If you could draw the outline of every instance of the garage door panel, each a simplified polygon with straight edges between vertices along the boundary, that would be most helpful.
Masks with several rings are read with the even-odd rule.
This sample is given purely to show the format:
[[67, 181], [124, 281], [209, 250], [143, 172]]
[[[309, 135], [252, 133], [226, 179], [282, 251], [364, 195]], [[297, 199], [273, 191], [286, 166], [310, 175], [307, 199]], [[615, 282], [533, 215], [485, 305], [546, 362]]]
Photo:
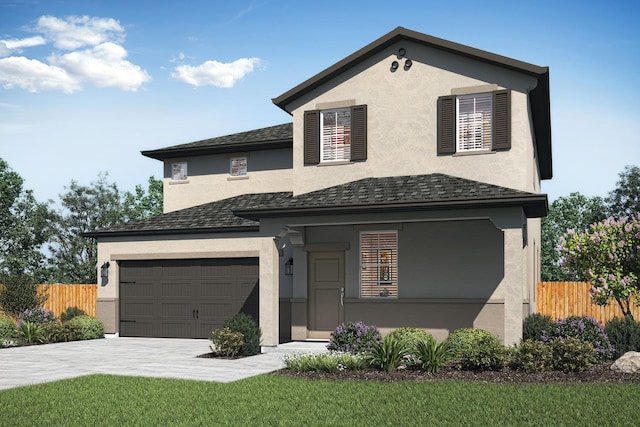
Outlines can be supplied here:
[[221, 328], [225, 320], [237, 313], [243, 312], [258, 320], [258, 283], [259, 270], [257, 257], [246, 259], [214, 259], [135, 261], [120, 261], [120, 314], [121, 318], [120, 335], [127, 336], [209, 338], [212, 330]]

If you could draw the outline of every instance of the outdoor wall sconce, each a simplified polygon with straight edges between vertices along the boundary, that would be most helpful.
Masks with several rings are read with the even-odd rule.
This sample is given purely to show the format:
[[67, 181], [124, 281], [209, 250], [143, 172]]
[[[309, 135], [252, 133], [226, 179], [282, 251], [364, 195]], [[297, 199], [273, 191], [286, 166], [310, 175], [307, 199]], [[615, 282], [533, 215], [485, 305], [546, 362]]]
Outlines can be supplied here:
[[103, 263], [100, 270], [100, 274], [102, 282], [102, 286], [106, 286], [108, 283], [108, 271], [110, 266], [110, 262], [106, 262], [104, 263]]
[[399, 58], [405, 57], [403, 56], [406, 54], [406, 50], [404, 48], [400, 48], [398, 52], [398, 54]]
[[399, 66], [399, 65], [398, 61], [393, 61], [391, 65], [391, 71], [393, 72], [397, 70]]
[[285, 264], [285, 275], [291, 276], [292, 274], [293, 276], [293, 260], [294, 259], [290, 258], [289, 259]]
[[412, 60], [408, 59], [405, 62], [404, 69], [407, 70], [410, 68], [411, 68], [412, 64]]

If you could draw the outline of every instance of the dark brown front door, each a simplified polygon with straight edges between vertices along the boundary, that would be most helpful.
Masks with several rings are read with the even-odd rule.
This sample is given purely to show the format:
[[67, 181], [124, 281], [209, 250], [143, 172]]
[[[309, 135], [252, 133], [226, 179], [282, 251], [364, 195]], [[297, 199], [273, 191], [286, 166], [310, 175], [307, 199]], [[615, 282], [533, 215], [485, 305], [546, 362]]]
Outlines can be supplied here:
[[257, 258], [236, 258], [228, 259], [120, 261], [120, 326], [119, 331], [121, 336], [171, 337], [182, 338], [209, 338], [212, 330], [221, 328], [227, 318], [239, 312], [249, 314], [258, 322], [258, 282], [259, 270]]
[[308, 309], [308, 338], [328, 338], [338, 325], [344, 321], [344, 252], [309, 252]]

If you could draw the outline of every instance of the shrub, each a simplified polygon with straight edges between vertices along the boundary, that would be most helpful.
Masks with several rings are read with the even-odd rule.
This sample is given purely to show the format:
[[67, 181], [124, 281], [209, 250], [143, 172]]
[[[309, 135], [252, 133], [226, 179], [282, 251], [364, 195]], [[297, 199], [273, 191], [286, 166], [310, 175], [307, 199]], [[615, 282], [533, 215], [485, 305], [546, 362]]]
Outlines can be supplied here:
[[258, 325], [252, 317], [243, 313], [239, 313], [229, 318], [224, 322], [223, 327], [243, 334], [243, 344], [238, 353], [239, 356], [250, 356], [260, 354], [261, 350], [261, 338], [262, 334]]
[[351, 322], [340, 324], [331, 335], [331, 338], [327, 348], [331, 351], [345, 352], [355, 354], [368, 353], [372, 348], [373, 344], [381, 342], [381, 334], [375, 326], [370, 326], [359, 321], [357, 322]]
[[574, 337], [560, 337], [551, 340], [550, 345], [552, 353], [552, 369], [564, 372], [580, 372], [588, 370], [596, 360], [593, 347], [590, 343]]
[[347, 370], [357, 370], [362, 369], [367, 365], [362, 355], [356, 355], [348, 353], [333, 353], [301, 354], [288, 355], [284, 357], [285, 368], [298, 372], [320, 371], [329, 373]]
[[452, 353], [450, 345], [447, 341], [441, 342], [436, 341], [430, 334], [426, 339], [417, 341], [414, 345], [412, 350], [415, 357], [421, 361], [421, 367], [424, 371], [432, 373], [438, 372], [441, 368], [451, 357]]
[[551, 369], [553, 365], [553, 356], [551, 346], [536, 340], [528, 339], [522, 342], [516, 349], [513, 364], [514, 368], [526, 372], [539, 372]]
[[0, 340], [14, 338], [17, 336], [17, 332], [16, 325], [12, 319], [6, 316], [0, 315]]
[[564, 338], [569, 337], [576, 338], [582, 341], [590, 343], [594, 351], [595, 356], [598, 361], [602, 361], [612, 359], [615, 353], [615, 349], [611, 344], [601, 324], [593, 318], [585, 316], [571, 316], [554, 322], [552, 329], [545, 334], [543, 334], [542, 341], [547, 342], [555, 338]]
[[548, 331], [553, 327], [554, 321], [550, 316], [537, 313], [533, 313], [525, 318], [523, 322], [523, 341], [528, 340], [541, 341], [545, 330]]
[[388, 335], [380, 342], [374, 342], [371, 349], [364, 357], [367, 362], [373, 365], [378, 365], [384, 372], [393, 372], [401, 365], [404, 358], [409, 352], [409, 348], [405, 342], [397, 339], [394, 336]]
[[30, 343], [35, 343], [42, 340], [43, 332], [42, 326], [36, 323], [32, 322], [24, 322], [18, 326], [18, 332], [25, 342]]
[[446, 340], [451, 349], [453, 355], [457, 360], [456, 369], [479, 371], [488, 370], [496, 370], [502, 368], [507, 360], [507, 350], [502, 345], [496, 337], [486, 330], [469, 328], [463, 328], [453, 332]]
[[84, 340], [104, 338], [104, 327], [101, 321], [95, 317], [84, 315], [75, 317], [64, 324], [69, 325], [79, 328], [79, 340]]
[[223, 357], [235, 357], [239, 352], [244, 342], [244, 336], [241, 332], [233, 331], [228, 328], [213, 330], [210, 340], [212, 344], [210, 347], [213, 352]]
[[80, 340], [82, 335], [82, 331], [80, 326], [70, 323], [50, 322], [42, 325], [43, 334], [42, 338], [45, 343], [67, 342], [72, 341]]
[[85, 311], [75, 306], [71, 306], [73, 307], [67, 307], [64, 312], [62, 312], [60, 316], [60, 320], [63, 322], [70, 320], [75, 317], [82, 315], [86, 315]]
[[48, 297], [47, 292], [38, 292], [38, 284], [33, 284], [27, 276], [18, 274], [7, 276], [4, 287], [0, 287], [0, 309], [10, 316], [16, 318], [26, 310], [41, 307], [46, 301]]
[[640, 322], [636, 321], [632, 318], [626, 316], [623, 318], [614, 318], [608, 321], [605, 326], [604, 329], [611, 343], [615, 348], [615, 357], [617, 358], [629, 351], [640, 351]]
[[40, 325], [51, 322], [55, 322], [56, 319], [52, 311], [47, 310], [43, 308], [26, 309], [20, 316], [18, 322], [18, 326], [26, 322], [34, 323]]

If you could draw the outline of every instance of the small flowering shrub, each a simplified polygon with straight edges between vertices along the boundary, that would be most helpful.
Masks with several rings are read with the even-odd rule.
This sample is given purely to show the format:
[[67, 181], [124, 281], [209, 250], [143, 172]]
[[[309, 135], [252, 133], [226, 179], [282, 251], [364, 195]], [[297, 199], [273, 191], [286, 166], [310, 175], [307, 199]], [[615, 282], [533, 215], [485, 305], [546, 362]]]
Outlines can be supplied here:
[[585, 316], [571, 316], [559, 320], [553, 324], [552, 328], [544, 333], [541, 339], [542, 342], [548, 342], [556, 338], [563, 338], [572, 337], [591, 344], [597, 361], [603, 361], [612, 359], [615, 354], [615, 349], [611, 343], [601, 324], [593, 318]]
[[12, 319], [6, 316], [0, 315], [0, 340], [14, 338], [17, 334], [16, 325]]
[[359, 321], [357, 322], [349, 322], [345, 324], [340, 324], [331, 335], [330, 341], [327, 347], [329, 351], [345, 352], [355, 354], [368, 353], [372, 348], [374, 343], [381, 343], [381, 334], [375, 326], [370, 326]]
[[515, 369], [530, 373], [546, 371], [552, 368], [553, 355], [551, 345], [542, 343], [542, 342], [529, 339], [530, 340], [524, 340], [516, 349], [512, 364]]
[[550, 345], [552, 353], [552, 369], [565, 372], [580, 372], [588, 370], [596, 360], [593, 346], [589, 343], [573, 337], [561, 337], [551, 340]]
[[23, 312], [20, 316], [18, 322], [18, 328], [23, 323], [29, 322], [34, 323], [38, 325], [42, 325], [49, 322], [55, 322], [56, 320], [55, 316], [52, 311], [47, 310], [43, 308], [37, 308], [33, 309], [28, 309]]
[[446, 341], [451, 348], [452, 353], [456, 361], [455, 365], [456, 369], [477, 371], [492, 370], [497, 370], [502, 368], [506, 362], [508, 357], [508, 351], [499, 341], [499, 339], [486, 330], [470, 328], [464, 328], [455, 331], [448, 337]]
[[611, 343], [615, 348], [615, 353], [614, 357], [617, 358], [629, 351], [640, 351], [640, 322], [637, 321], [627, 316], [623, 318], [614, 318], [608, 321], [605, 326], [604, 329]]
[[300, 372], [304, 372], [315, 371], [331, 373], [340, 371], [351, 370], [359, 370], [364, 368], [366, 364], [362, 355], [358, 355], [347, 353], [333, 353], [301, 354], [287, 355], [284, 359], [285, 367], [293, 371]]
[[210, 347], [213, 352], [223, 357], [235, 357], [239, 352], [244, 342], [244, 335], [240, 332], [232, 330], [228, 328], [223, 328], [221, 329], [213, 330], [210, 339], [212, 343]]
[[77, 316], [65, 323], [67, 325], [71, 325], [78, 328], [79, 332], [78, 340], [84, 340], [104, 338], [104, 326], [100, 320], [91, 316], [83, 315], [81, 316]]
[[543, 315], [539, 313], [533, 313], [525, 318], [523, 321], [523, 340], [533, 340], [537, 341], [541, 340], [543, 335], [543, 331], [549, 331], [552, 327], [554, 322], [552, 318], [547, 315]]

